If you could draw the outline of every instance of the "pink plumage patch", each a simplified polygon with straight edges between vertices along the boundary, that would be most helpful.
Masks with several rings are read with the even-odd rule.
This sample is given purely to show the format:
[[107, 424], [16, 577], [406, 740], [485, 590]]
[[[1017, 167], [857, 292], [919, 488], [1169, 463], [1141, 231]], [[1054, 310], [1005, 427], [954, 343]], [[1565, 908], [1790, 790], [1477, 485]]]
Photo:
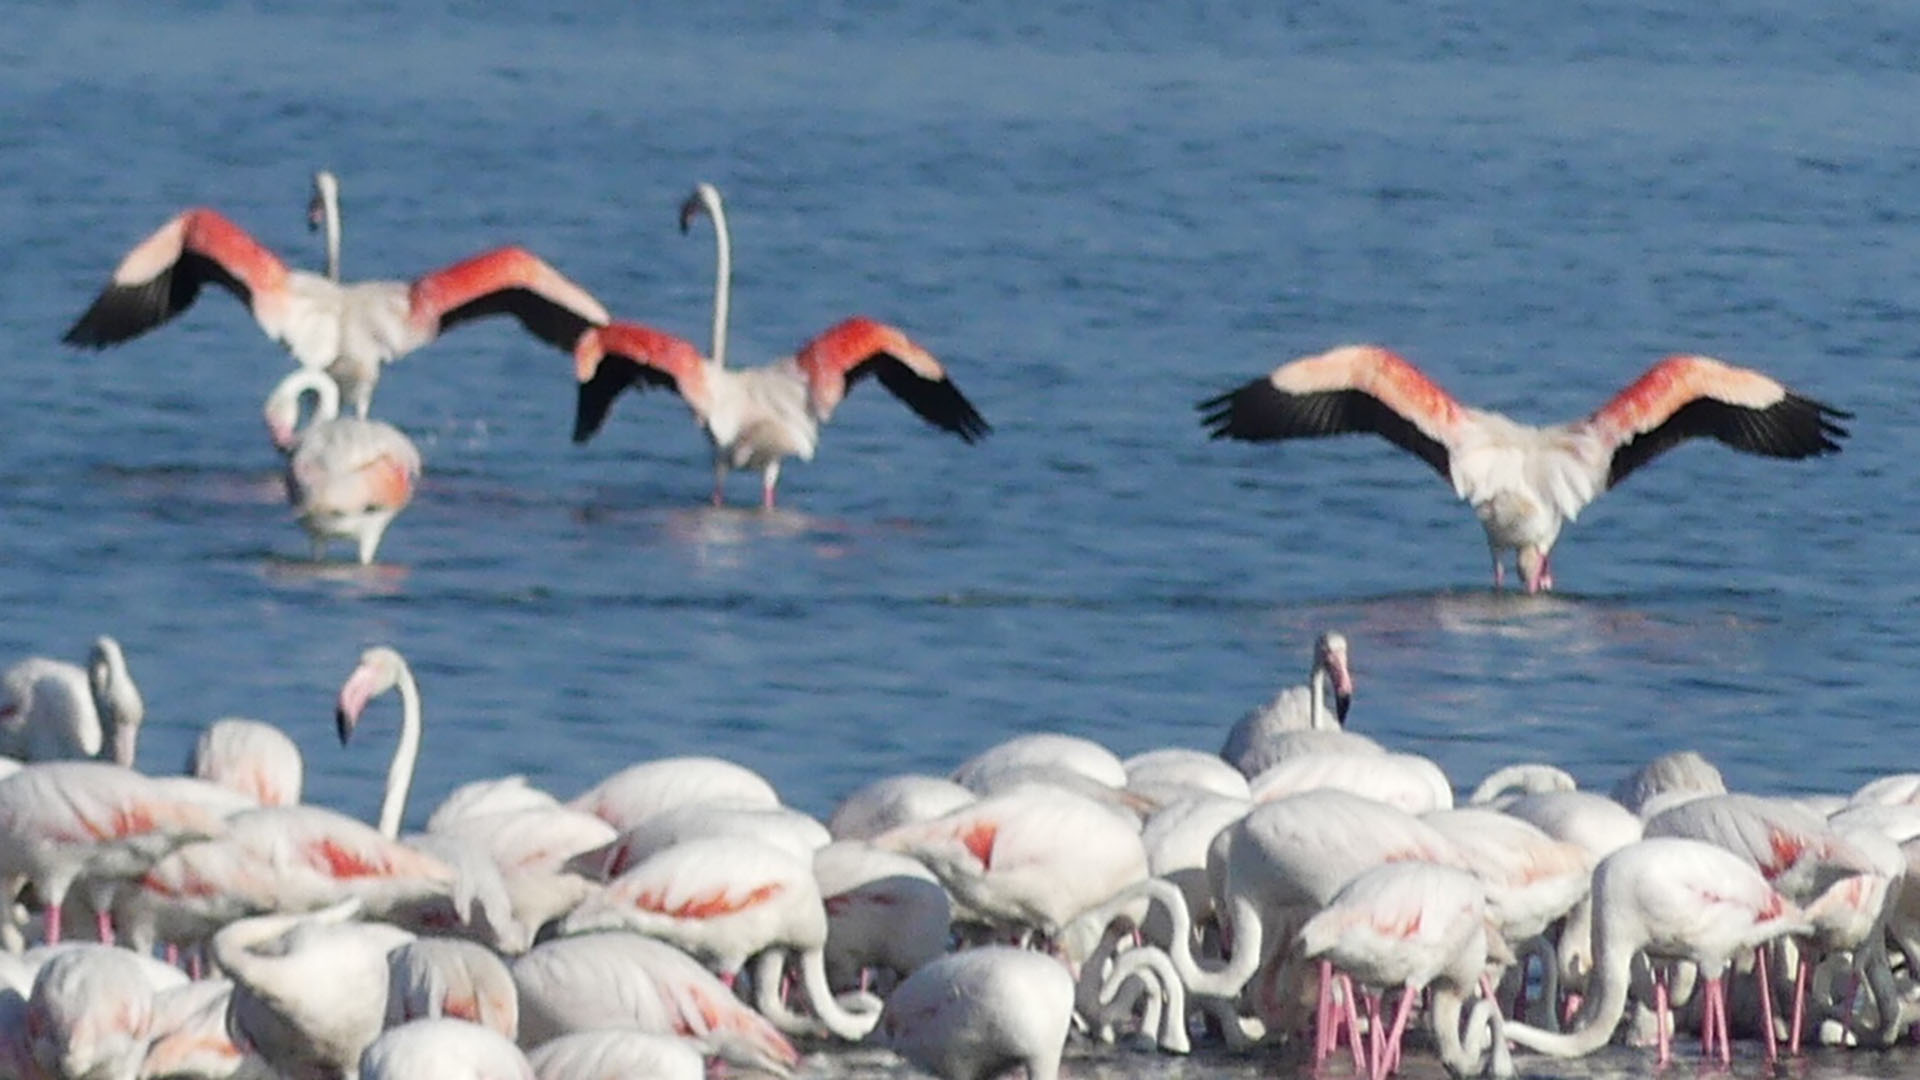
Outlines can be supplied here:
[[664, 896], [655, 891], [644, 891], [637, 896], [634, 903], [636, 909], [681, 919], [708, 919], [737, 913], [765, 902], [784, 891], [784, 886], [777, 882], [770, 882], [759, 886], [736, 898], [724, 887], [693, 897], [671, 906]]

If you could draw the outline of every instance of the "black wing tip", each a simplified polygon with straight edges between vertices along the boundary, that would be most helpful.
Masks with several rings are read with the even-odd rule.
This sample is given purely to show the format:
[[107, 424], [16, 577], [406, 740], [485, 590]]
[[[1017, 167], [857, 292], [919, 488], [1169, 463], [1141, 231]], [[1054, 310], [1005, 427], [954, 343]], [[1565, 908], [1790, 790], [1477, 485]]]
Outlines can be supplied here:
[[62, 336], [63, 343], [80, 347], [99, 349], [125, 342], [163, 323], [176, 312], [168, 309], [165, 288], [148, 283], [141, 285], [108, 285]]
[[1284, 396], [1266, 378], [1256, 378], [1229, 390], [1196, 403], [1195, 408], [1202, 413], [1201, 422], [1211, 440], [1268, 441], [1277, 437], [1255, 419], [1261, 407], [1268, 404], [1267, 393], [1279, 398]]

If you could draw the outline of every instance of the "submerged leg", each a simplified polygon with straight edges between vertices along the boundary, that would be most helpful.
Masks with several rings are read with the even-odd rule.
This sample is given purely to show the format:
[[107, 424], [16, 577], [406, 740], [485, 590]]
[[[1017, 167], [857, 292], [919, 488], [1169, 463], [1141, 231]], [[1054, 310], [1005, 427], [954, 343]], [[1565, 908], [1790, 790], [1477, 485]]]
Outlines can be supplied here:
[[763, 496], [762, 505], [764, 510], [772, 511], [775, 507], [775, 491], [780, 470], [780, 462], [777, 458], [763, 470]]
[[714, 484], [711, 496], [711, 504], [716, 507], [724, 506], [724, 484], [729, 471], [728, 465], [724, 459], [716, 457], [714, 463]]

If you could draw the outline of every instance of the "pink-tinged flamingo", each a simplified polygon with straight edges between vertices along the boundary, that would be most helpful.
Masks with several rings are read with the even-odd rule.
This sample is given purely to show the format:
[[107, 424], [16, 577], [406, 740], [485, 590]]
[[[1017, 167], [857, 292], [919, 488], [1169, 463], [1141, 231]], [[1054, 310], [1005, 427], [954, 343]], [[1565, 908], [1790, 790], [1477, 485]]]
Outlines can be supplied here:
[[242, 718], [230, 717], [216, 720], [200, 733], [187, 769], [190, 775], [234, 789], [264, 807], [298, 804], [302, 791], [304, 771], [302, 755], [293, 740], [274, 725]]
[[[52, 762], [28, 767], [0, 782], [0, 878], [9, 885], [0, 892], [13, 897], [22, 880], [31, 880], [45, 907], [47, 942], [60, 941], [61, 907], [72, 884], [83, 872], [102, 883], [137, 876], [163, 854], [186, 841], [218, 835], [225, 830], [221, 814], [198, 792], [115, 765], [91, 762]], [[97, 906], [102, 941], [113, 940], [105, 896]]]
[[[732, 806], [725, 803], [699, 803], [669, 808], [648, 816], [645, 820], [566, 861], [566, 870], [603, 881], [616, 877], [656, 853], [689, 840], [707, 837], [744, 837], [777, 846], [802, 859], [811, 858], [814, 852], [832, 840], [825, 826], [804, 813], [785, 807]], [[581, 814], [599, 823], [600, 818]]]
[[1674, 356], [1656, 364], [1589, 418], [1547, 427], [1526, 426], [1495, 412], [1462, 405], [1406, 360], [1378, 345], [1344, 346], [1282, 365], [1266, 376], [1199, 404], [1211, 436], [1256, 442], [1372, 431], [1422, 459], [1451, 484], [1457, 496], [1472, 505], [1486, 532], [1497, 588], [1504, 584], [1504, 552], [1513, 551], [1528, 593], [1554, 587], [1549, 557], [1561, 530], [1599, 495], [1663, 452], [1688, 439], [1707, 435], [1745, 453], [1793, 459], [1838, 452], [1850, 414], [1796, 394], [1764, 374], [1700, 356]]
[[273, 1075], [264, 1060], [235, 1043], [226, 1023], [234, 985], [226, 979], [205, 978], [155, 993], [151, 1026], [152, 1040], [148, 1043], [140, 1075], [144, 1077], [197, 1077], [248, 1080]]
[[111, 281], [62, 338], [69, 344], [95, 349], [121, 343], [161, 325], [191, 306], [204, 284], [220, 285], [247, 306], [266, 335], [286, 347], [301, 366], [330, 374], [352, 402], [355, 414], [364, 419], [383, 365], [434, 340], [442, 331], [474, 318], [503, 313], [514, 315], [528, 331], [557, 348], [571, 349], [584, 329], [608, 322], [606, 310], [584, 290], [523, 247], [501, 247], [408, 281], [338, 282], [338, 185], [316, 177], [316, 196], [327, 219], [331, 277], [289, 268], [272, 252], [219, 212], [204, 208], [184, 210], [131, 250], [115, 268]]
[[[1398, 1068], [1401, 1041], [1415, 996], [1432, 985], [1436, 1001], [1433, 1015], [1436, 1039], [1451, 1067], [1463, 1058], [1457, 1021], [1459, 1000], [1484, 989], [1491, 992], [1486, 973], [1490, 951], [1504, 952], [1504, 943], [1489, 930], [1486, 903], [1480, 879], [1466, 871], [1419, 861], [1384, 864], [1364, 872], [1343, 886], [1321, 911], [1306, 921], [1296, 937], [1299, 954], [1305, 960], [1325, 960], [1363, 985], [1384, 989], [1401, 987], [1401, 998], [1389, 1027], [1376, 1008], [1370, 1024], [1370, 1045], [1364, 1053], [1372, 1080], [1381, 1080]], [[1352, 997], [1346, 1003], [1349, 1022], [1359, 1030]], [[1451, 1009], [1439, 1007], [1442, 994], [1456, 1002]]]
[[830, 834], [837, 840], [869, 840], [899, 825], [936, 818], [976, 800], [975, 793], [949, 779], [916, 774], [901, 774], [885, 777], [867, 784], [844, 797], [836, 807], [827, 823]]
[[109, 1078], [131, 1080], [138, 1075], [152, 1032], [154, 989], [138, 956], [127, 950], [93, 944], [58, 951], [39, 969], [28, 1003], [26, 1022], [32, 1055], [48, 1076], [66, 1078]]
[[538, 1080], [613, 1080], [628, 1077], [646, 1077], [652, 1080], [703, 1080], [706, 1075], [702, 1055], [692, 1042], [684, 1038], [630, 1030], [612, 1029], [574, 1033], [544, 1042], [527, 1054]]
[[830, 992], [823, 956], [829, 930], [825, 905], [809, 859], [749, 837], [695, 838], [655, 853], [586, 899], [561, 922], [562, 933], [623, 928], [676, 944], [729, 980], [757, 956], [754, 981], [759, 1009], [790, 1034], [811, 1033], [813, 1026], [792, 1017], [778, 997], [787, 953], [798, 953], [802, 984], [812, 1008], [828, 1033], [856, 1042], [870, 1030], [878, 1014], [856, 1013], [842, 1007]]
[[0, 754], [25, 761], [104, 757], [122, 765], [133, 765], [138, 731], [144, 717], [144, 704], [125, 661], [124, 652], [116, 640], [103, 635], [95, 640], [86, 667], [40, 657], [30, 657], [11, 665], [0, 680]]
[[1285, 687], [1268, 704], [1248, 712], [1230, 731], [1219, 756], [1249, 776], [1255, 775], [1262, 766], [1264, 743], [1281, 734], [1304, 729], [1330, 730], [1342, 728], [1349, 710], [1354, 687], [1348, 659], [1348, 642], [1342, 633], [1326, 632], [1317, 637], [1307, 685]]
[[[275, 445], [287, 454], [284, 478], [289, 502], [312, 541], [314, 560], [323, 559], [328, 540], [338, 538], [354, 541], [360, 564], [371, 564], [385, 530], [412, 499], [421, 477], [422, 463], [418, 449], [406, 435], [384, 421], [339, 416], [338, 390], [330, 376], [304, 367], [287, 375], [267, 399], [264, 412]], [[309, 392], [318, 396], [311, 422], [296, 431], [301, 396]]]
[[438, 1080], [535, 1080], [535, 1074], [524, 1054], [512, 1041], [491, 1028], [458, 1018], [417, 1019], [385, 1030], [365, 1049], [358, 1063], [359, 1080], [416, 1080], [430, 1076]]
[[1612, 798], [1631, 811], [1646, 819], [1689, 798], [1705, 795], [1725, 794], [1728, 790], [1722, 775], [1715, 765], [1694, 750], [1679, 750], [1660, 755], [1618, 781], [1611, 792]]
[[952, 902], [936, 877], [915, 859], [879, 849], [863, 841], [838, 841], [812, 854], [813, 871], [823, 898], [829, 929], [825, 958], [831, 983], [839, 989], [860, 985], [868, 974], [877, 972], [897, 980], [947, 950], [952, 920]]
[[683, 232], [702, 209], [713, 219], [718, 253], [711, 358], [705, 358], [687, 341], [638, 324], [615, 323], [583, 333], [575, 346], [578, 401], [573, 440], [584, 443], [600, 428], [616, 396], [628, 387], [670, 386], [682, 397], [708, 436], [714, 451], [714, 505], [723, 503], [725, 478], [732, 469], [758, 469], [762, 474], [762, 505], [772, 510], [782, 461], [791, 455], [810, 462], [818, 445], [819, 431], [851, 387], [870, 374], [929, 423], [972, 443], [989, 432], [989, 425], [951, 381], [937, 360], [896, 328], [865, 318], [846, 319], [805, 344], [795, 356], [756, 368], [730, 369], [725, 366], [730, 279], [730, 241], [719, 193], [711, 184], [701, 183], [680, 210]]
[[[1722, 1063], [1730, 1061], [1724, 976], [1734, 958], [1778, 937], [1808, 930], [1804, 914], [1763, 879], [1750, 863], [1716, 844], [1686, 838], [1656, 837], [1629, 844], [1599, 862], [1593, 877], [1592, 953], [1595, 966], [1587, 996], [1571, 1030], [1560, 1034], [1512, 1021], [1505, 1026], [1505, 1036], [1518, 1046], [1562, 1057], [1583, 1056], [1608, 1042], [1626, 1008], [1633, 955], [1644, 951], [1651, 960], [1693, 960], [1706, 978], [1702, 1039]], [[1659, 1025], [1659, 1060], [1663, 1065], [1671, 1055], [1665, 981], [1657, 978], [1655, 991]]]
[[511, 966], [520, 1001], [520, 1043], [531, 1048], [568, 1034], [616, 1028], [683, 1037], [730, 1062], [784, 1076], [799, 1062], [799, 1052], [766, 1018], [746, 1006], [714, 975], [674, 946], [626, 931], [607, 931], [563, 937], [544, 943], [514, 960]]
[[379, 832], [390, 839], [398, 838], [422, 736], [422, 707], [418, 687], [408, 664], [398, 651], [385, 645], [364, 650], [357, 665], [340, 689], [336, 711], [336, 730], [343, 746], [349, 741], [369, 701], [396, 688], [402, 705], [401, 732], [390, 764], [378, 821]]
[[389, 974], [386, 1023], [390, 1027], [420, 1019], [448, 1017], [486, 1026], [510, 1041], [518, 1036], [518, 995], [510, 971], [493, 951], [474, 942], [450, 938], [434, 937], [407, 942], [387, 955]]
[[986, 946], [949, 954], [921, 967], [889, 996], [881, 1019], [879, 1041], [914, 1065], [946, 1080], [989, 1080], [1015, 1065], [1025, 1065], [1029, 1080], [1056, 1080], [1074, 1008], [1074, 983], [1059, 960], [1029, 951], [1003, 946]]
[[1335, 788], [1371, 798], [1414, 814], [1453, 807], [1451, 783], [1435, 762], [1415, 754], [1327, 751], [1293, 755], [1249, 779], [1250, 796], [1256, 804], [1309, 790]]

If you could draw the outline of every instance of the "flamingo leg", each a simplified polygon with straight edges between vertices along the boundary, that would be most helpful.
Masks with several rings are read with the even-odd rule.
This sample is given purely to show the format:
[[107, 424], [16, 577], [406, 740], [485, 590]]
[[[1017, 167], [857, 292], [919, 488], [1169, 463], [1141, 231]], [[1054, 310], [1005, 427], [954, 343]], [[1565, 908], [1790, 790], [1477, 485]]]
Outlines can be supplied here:
[[59, 904], [47, 904], [44, 917], [45, 931], [45, 940], [47, 944], [57, 944], [61, 941], [62, 918], [61, 908]]
[[1755, 964], [1760, 984], [1762, 1022], [1765, 1046], [1765, 1060], [1769, 1062], [1776, 1060], [1778, 1055], [1777, 1038], [1774, 1022], [1775, 1013], [1771, 986], [1770, 965], [1773, 950], [1765, 944], [1756, 948]]
[[717, 457], [714, 463], [714, 484], [711, 496], [711, 504], [716, 507], [724, 506], [724, 488], [725, 480], [729, 470], [726, 461]]
[[1344, 1001], [1349, 1047], [1354, 1059], [1356, 1075], [1363, 1069], [1366, 1057], [1361, 1039], [1356, 997], [1352, 992], [1350, 981], [1341, 976], [1344, 989]]
[[110, 912], [103, 910], [96, 912], [96, 928], [99, 940], [102, 944], [111, 945], [115, 944], [115, 935]]
[[1368, 1018], [1368, 1042], [1369, 1060], [1374, 1070], [1378, 1070], [1384, 1058], [1385, 1046], [1384, 1033], [1382, 992], [1368, 990], [1365, 994]]
[[1501, 561], [1500, 552], [1496, 549], [1493, 553], [1493, 564], [1494, 586], [1496, 591], [1503, 589], [1505, 582], [1505, 571]]
[[1801, 950], [1798, 954], [1798, 960], [1794, 990], [1794, 999], [1788, 1044], [1789, 1055], [1797, 1056], [1800, 1049], [1803, 1031], [1804, 1011], [1809, 985], [1811, 965], [1805, 952]]
[[1375, 1065], [1375, 1079], [1382, 1080], [1396, 1070], [1400, 1061], [1400, 1048], [1412, 1003], [1420, 991], [1412, 985], [1406, 985], [1403, 990], [1391, 1029], [1387, 1034], [1385, 1055]]
[[1654, 981], [1657, 1039], [1657, 1064], [1663, 1067], [1669, 1063], [1671, 1055], [1668, 990], [1666, 972], [1662, 970], [1655, 974]]
[[1315, 1016], [1314, 1065], [1317, 1069], [1331, 1054], [1336, 1034], [1336, 1021], [1333, 1014], [1333, 1002], [1331, 990], [1332, 973], [1330, 961], [1322, 959], [1319, 964], [1319, 982]]
[[777, 458], [763, 470], [763, 510], [770, 511], [775, 508], [775, 491], [780, 471], [780, 462]]
[[1577, 1014], [1584, 999], [1582, 994], [1575, 992], [1571, 992], [1566, 995], [1564, 1006], [1562, 1010], [1562, 1027], [1568, 1027], [1572, 1026], [1573, 1021]]
[[1543, 557], [1541, 572], [1539, 580], [1540, 591], [1552, 591], [1554, 587], [1554, 580], [1551, 567], [1551, 556], [1550, 552]]

